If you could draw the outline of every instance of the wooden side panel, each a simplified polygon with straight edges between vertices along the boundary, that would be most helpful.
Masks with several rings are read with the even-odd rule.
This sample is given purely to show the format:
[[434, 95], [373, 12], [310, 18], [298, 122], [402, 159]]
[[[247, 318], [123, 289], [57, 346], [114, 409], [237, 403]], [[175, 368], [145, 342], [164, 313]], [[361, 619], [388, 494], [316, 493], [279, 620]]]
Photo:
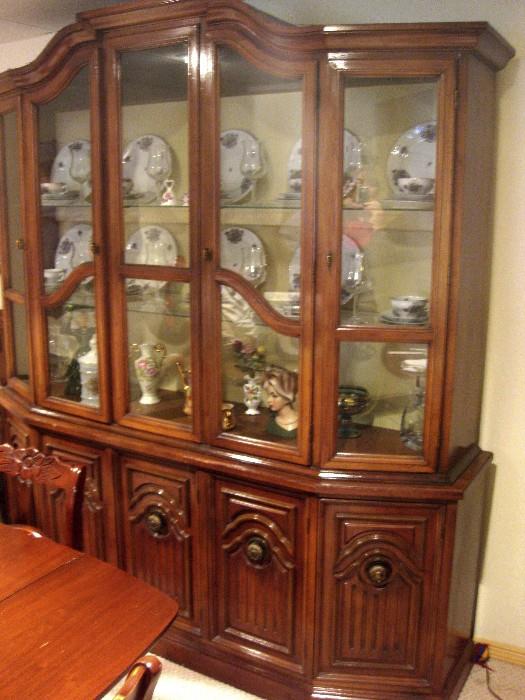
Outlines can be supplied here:
[[305, 503], [300, 499], [225, 482], [217, 482], [215, 486], [216, 521], [216, 583], [214, 599], [216, 613], [214, 641], [239, 650], [244, 647], [269, 657], [280, 666], [298, 669], [304, 664], [303, 644], [304, 578], [303, 561], [305, 542]]
[[192, 501], [195, 497], [195, 475], [190, 471], [170, 466], [169, 468], [139, 459], [124, 458], [121, 463], [122, 471], [122, 524], [124, 539], [124, 563], [126, 570], [177, 599], [180, 607], [176, 625], [188, 626], [196, 618], [193, 585], [194, 576], [193, 527]]
[[440, 559], [439, 537], [442, 527], [442, 516], [437, 506], [344, 502], [325, 502], [322, 507], [325, 522], [322, 585], [319, 607], [321, 634], [319, 650], [319, 667], [321, 674], [342, 673], [364, 683], [373, 682], [377, 674], [390, 677], [391, 683], [411, 681], [415, 686], [430, 684], [430, 662], [436, 613], [437, 577], [440, 568], [433, 563]]
[[83, 533], [83, 551], [93, 556], [116, 564], [118, 560], [117, 551], [116, 528], [114, 509], [114, 493], [112, 459], [112, 454], [110, 450], [102, 450], [84, 444], [62, 439], [54, 436], [47, 435], [42, 438], [42, 450], [49, 454], [53, 454], [83, 466], [86, 470], [82, 515]]
[[490, 291], [491, 239], [494, 164], [493, 160], [495, 111], [494, 102], [495, 76], [488, 67], [473, 57], [468, 57], [461, 63], [459, 77], [460, 100], [458, 114], [458, 135], [456, 153], [454, 248], [452, 256], [451, 305], [447, 366], [443, 453], [441, 457], [443, 469], [447, 469], [461, 450], [478, 441], [487, 326], [488, 303]]

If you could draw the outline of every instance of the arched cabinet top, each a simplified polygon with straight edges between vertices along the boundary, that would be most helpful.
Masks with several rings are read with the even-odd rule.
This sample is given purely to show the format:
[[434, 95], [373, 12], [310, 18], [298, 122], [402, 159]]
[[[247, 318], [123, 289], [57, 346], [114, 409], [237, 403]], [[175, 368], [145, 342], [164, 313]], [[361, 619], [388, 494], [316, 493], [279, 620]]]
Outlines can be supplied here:
[[472, 52], [495, 70], [502, 69], [514, 54], [513, 48], [487, 22], [466, 22], [327, 25], [294, 26], [253, 8], [240, 0], [141, 0], [108, 8], [84, 12], [77, 16], [77, 22], [60, 30], [36, 59], [25, 66], [7, 71], [0, 75], [0, 96], [34, 86], [54, 73], [76, 47], [94, 41], [110, 30], [135, 32], [163, 22], [177, 21], [204, 25], [213, 34], [215, 29], [231, 30], [244, 35], [276, 52], [293, 50], [304, 53], [333, 52], [343, 51], [348, 54], [406, 50], [455, 53]]

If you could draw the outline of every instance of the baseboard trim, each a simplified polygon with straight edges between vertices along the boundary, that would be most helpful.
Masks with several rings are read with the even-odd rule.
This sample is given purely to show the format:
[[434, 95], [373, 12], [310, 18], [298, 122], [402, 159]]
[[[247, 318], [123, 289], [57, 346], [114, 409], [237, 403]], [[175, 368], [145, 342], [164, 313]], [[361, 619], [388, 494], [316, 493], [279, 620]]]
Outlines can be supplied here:
[[475, 638], [474, 642], [488, 645], [489, 649], [489, 656], [492, 658], [497, 659], [525, 667], [525, 649], [520, 647], [501, 643], [482, 638]]

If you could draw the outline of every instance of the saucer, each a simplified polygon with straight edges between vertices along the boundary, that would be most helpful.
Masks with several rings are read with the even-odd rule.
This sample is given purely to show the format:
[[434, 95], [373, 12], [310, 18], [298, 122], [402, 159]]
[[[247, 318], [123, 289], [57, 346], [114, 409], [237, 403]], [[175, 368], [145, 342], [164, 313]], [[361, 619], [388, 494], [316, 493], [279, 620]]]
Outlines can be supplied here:
[[428, 323], [428, 313], [416, 317], [410, 318], [402, 318], [395, 316], [389, 312], [385, 312], [380, 315], [380, 320], [385, 323], [389, 324], [398, 325], [424, 325]]

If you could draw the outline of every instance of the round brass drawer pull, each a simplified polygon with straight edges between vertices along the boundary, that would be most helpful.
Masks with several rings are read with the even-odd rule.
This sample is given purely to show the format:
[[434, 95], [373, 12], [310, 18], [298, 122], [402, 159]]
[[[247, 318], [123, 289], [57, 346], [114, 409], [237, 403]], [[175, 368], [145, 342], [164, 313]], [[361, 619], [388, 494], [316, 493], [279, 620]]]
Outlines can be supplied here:
[[392, 574], [392, 568], [389, 562], [385, 560], [372, 562], [367, 568], [366, 571], [368, 578], [373, 585], [377, 587], [381, 587], [387, 584]]
[[269, 556], [269, 549], [268, 544], [264, 538], [260, 537], [252, 537], [247, 543], [245, 549], [246, 556], [251, 563], [260, 565], [266, 562]]
[[156, 536], [165, 535], [168, 531], [168, 520], [166, 515], [161, 509], [150, 509], [145, 516], [145, 523], [148, 530], [152, 535]]

